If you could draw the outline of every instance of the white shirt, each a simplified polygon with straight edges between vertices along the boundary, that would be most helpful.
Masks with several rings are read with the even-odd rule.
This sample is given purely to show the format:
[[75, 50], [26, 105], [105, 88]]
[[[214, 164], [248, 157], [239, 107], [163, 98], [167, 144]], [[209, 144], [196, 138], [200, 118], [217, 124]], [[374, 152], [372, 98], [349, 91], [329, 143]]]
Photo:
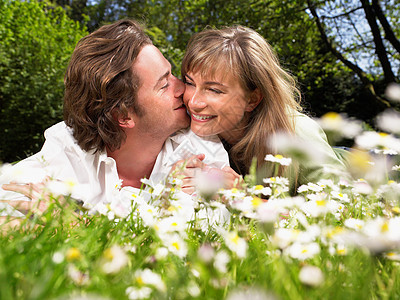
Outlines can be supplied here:
[[[72, 130], [63, 121], [45, 130], [45, 136], [46, 140], [41, 151], [25, 159], [13, 166], [3, 166], [0, 177], [0, 199], [7, 200], [26, 200], [27, 198], [18, 193], [1, 190], [1, 185], [13, 181], [20, 183], [35, 183], [42, 182], [46, 176], [59, 180], [76, 183], [71, 191], [73, 198], [79, 199], [90, 205], [95, 205], [100, 202], [106, 203], [110, 202], [116, 187], [121, 184], [118, 174], [115, 160], [107, 155], [105, 151], [101, 153], [86, 152], [81, 149], [72, 135]], [[229, 157], [218, 137], [214, 136], [201, 139], [190, 130], [181, 130], [167, 139], [157, 158], [149, 180], [155, 183], [165, 180], [170, 171], [173, 164], [179, 160], [187, 158], [194, 154], [205, 153], [205, 163], [211, 166], [219, 168], [229, 165]]]

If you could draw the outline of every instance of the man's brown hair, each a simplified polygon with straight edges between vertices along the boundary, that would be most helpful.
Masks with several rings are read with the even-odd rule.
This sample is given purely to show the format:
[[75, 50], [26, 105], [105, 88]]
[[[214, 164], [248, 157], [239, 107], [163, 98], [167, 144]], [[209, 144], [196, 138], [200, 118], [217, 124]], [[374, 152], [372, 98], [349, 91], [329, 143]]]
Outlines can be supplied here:
[[132, 20], [121, 20], [109, 25], [105, 25], [79, 41], [73, 53], [65, 76], [64, 115], [65, 123], [73, 129], [73, 134], [79, 145], [85, 151], [103, 151], [106, 147], [112, 151], [118, 149], [127, 136], [119, 125], [118, 118], [126, 117], [129, 112], [134, 112], [140, 116], [142, 112], [136, 101], [137, 92], [139, 85], [139, 78], [133, 71], [132, 66], [143, 46], [153, 44], [140, 24]]

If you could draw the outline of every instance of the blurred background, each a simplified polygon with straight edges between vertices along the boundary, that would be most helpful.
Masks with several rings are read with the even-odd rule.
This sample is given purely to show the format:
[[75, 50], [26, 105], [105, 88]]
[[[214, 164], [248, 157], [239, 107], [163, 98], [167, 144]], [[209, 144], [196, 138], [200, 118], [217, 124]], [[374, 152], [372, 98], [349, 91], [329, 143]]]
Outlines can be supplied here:
[[297, 78], [302, 94], [302, 106], [309, 115], [319, 117], [328, 112], [344, 112], [349, 116], [363, 121], [366, 128], [373, 128], [376, 115], [389, 107], [400, 109], [385, 98], [385, 89], [391, 82], [400, 82], [400, 0], [349, 0], [321, 1], [313, 0], [266, 0], [262, 1], [248, 0], [146, 0], [84, 0], [30, 1], [0, 0], [0, 162], [14, 162], [40, 150], [44, 140], [42, 131], [62, 119], [63, 77], [71, 54], [79, 39], [103, 25], [122, 18], [133, 18], [144, 23], [154, 43], [172, 64], [175, 75], [180, 76], [180, 64], [188, 41], [192, 34], [210, 26], [220, 26], [238, 24], [251, 27], [264, 36], [277, 52], [283, 66]]

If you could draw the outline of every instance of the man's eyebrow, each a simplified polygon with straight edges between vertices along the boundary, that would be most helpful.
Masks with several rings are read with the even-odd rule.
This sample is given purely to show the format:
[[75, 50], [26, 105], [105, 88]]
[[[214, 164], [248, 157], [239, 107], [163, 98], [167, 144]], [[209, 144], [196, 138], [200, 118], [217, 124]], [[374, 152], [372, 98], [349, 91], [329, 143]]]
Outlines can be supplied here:
[[166, 78], [171, 74], [169, 70], [163, 74], [157, 81], [154, 87], [155, 90], [156, 88], [159, 84], [160, 82]]
[[[225, 85], [219, 82], [215, 81], [207, 81], [203, 83], [206, 85], [214, 85], [225, 86]], [[189, 80], [194, 81], [190, 76], [186, 74], [185, 77], [187, 77]]]

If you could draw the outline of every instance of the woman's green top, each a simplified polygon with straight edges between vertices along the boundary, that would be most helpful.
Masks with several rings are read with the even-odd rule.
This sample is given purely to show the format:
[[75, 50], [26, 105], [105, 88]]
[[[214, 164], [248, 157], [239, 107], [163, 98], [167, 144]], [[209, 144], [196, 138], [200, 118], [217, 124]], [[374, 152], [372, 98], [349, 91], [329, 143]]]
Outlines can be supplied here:
[[303, 146], [306, 146], [312, 155], [312, 158], [307, 160], [301, 160], [293, 159], [291, 165], [286, 170], [283, 176], [287, 177], [289, 179], [291, 192], [294, 193], [299, 186], [311, 182], [315, 183], [322, 179], [331, 179], [335, 180], [344, 179], [350, 180], [351, 178], [346, 167], [346, 150], [338, 148], [332, 148], [329, 144], [325, 133], [318, 123], [304, 114], [298, 112], [294, 114], [295, 122], [295, 132], [296, 136], [300, 141], [304, 141]]

